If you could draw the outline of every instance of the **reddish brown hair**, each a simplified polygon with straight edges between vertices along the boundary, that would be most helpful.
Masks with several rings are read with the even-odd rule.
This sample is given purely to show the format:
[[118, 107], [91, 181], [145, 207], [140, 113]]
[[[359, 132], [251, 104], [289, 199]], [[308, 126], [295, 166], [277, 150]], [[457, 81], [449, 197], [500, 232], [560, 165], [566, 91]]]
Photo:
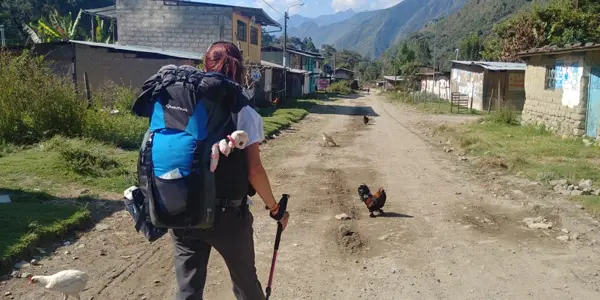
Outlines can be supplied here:
[[234, 44], [227, 42], [216, 42], [210, 46], [204, 58], [204, 67], [206, 72], [218, 72], [227, 76], [236, 82], [242, 85], [243, 69], [243, 59], [240, 51]]

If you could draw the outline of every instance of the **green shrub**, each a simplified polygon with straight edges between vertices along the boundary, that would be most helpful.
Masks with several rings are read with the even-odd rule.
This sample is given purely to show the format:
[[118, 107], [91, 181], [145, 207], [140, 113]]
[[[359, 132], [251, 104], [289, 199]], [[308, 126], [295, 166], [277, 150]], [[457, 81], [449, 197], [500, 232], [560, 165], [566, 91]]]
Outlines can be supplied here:
[[73, 85], [69, 80], [55, 76], [47, 65], [41, 58], [32, 56], [27, 50], [20, 55], [16, 56], [0, 50], [0, 86], [2, 90], [0, 94], [0, 140], [8, 143], [19, 144], [27, 144], [34, 143], [57, 134], [69, 136], [80, 135], [83, 129], [85, 113], [85, 103], [78, 98]]
[[93, 94], [92, 101], [95, 107], [103, 109], [110, 109], [108, 110], [117, 109], [121, 113], [129, 113], [137, 96], [136, 92], [132, 89], [126, 86], [118, 85], [111, 81], [107, 81], [101, 86], [99, 90]]
[[332, 93], [347, 94], [351, 94], [353, 91], [351, 87], [351, 82], [345, 80], [341, 80], [336, 82], [331, 83], [327, 90], [327, 92]]
[[485, 119], [489, 122], [498, 124], [517, 125], [518, 123], [518, 115], [515, 109], [512, 105], [506, 104], [500, 107], [496, 110], [490, 113]]
[[106, 171], [119, 167], [119, 164], [114, 160], [100, 152], [94, 149], [90, 149], [70, 147], [64, 147], [59, 150], [60, 158], [70, 170], [82, 175], [100, 175]]
[[148, 127], [148, 119], [138, 117], [128, 113], [120, 114], [111, 114], [110, 112], [99, 110], [87, 110], [85, 118], [85, 125], [83, 136], [90, 138], [126, 149], [135, 149], [139, 147], [142, 141], [144, 135]]

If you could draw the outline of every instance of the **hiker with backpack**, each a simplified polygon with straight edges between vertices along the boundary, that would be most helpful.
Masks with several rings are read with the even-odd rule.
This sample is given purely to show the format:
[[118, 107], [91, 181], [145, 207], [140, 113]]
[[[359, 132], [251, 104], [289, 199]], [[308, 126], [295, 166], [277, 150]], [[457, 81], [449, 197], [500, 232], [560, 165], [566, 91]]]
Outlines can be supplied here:
[[[221, 254], [229, 270], [233, 284], [233, 292], [238, 300], [257, 300], [266, 299], [257, 275], [253, 236], [253, 216], [249, 209], [248, 196], [257, 192], [269, 210], [269, 214], [285, 230], [289, 217], [283, 203], [281, 209], [273, 194], [267, 174], [262, 164], [259, 151], [259, 143], [264, 140], [263, 123], [261, 117], [251, 106], [241, 86], [243, 75], [242, 55], [234, 44], [227, 42], [217, 42], [210, 46], [204, 58], [205, 72], [190, 66], [166, 66], [146, 81], [132, 110], [135, 114], [150, 118], [150, 127], [144, 138], [138, 160], [139, 194], [144, 196], [142, 211], [148, 212], [137, 223], [151, 222], [150, 227], [167, 228], [173, 241], [175, 270], [178, 286], [176, 300], [202, 300], [207, 273], [207, 265], [212, 247]], [[232, 141], [231, 135], [235, 131], [244, 131], [249, 138], [244, 149], [232, 149], [228, 155], [220, 154], [218, 164], [213, 173], [210, 169], [211, 148], [223, 139]]]

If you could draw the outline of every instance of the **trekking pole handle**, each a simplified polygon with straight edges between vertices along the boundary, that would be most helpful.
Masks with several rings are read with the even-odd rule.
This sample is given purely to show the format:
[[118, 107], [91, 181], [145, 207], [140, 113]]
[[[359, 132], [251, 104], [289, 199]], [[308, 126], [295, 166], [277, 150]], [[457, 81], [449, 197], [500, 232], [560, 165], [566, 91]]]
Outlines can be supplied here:
[[[279, 222], [284, 216], [287, 210], [288, 198], [289, 200], [290, 195], [288, 194], [283, 194], [278, 204], [279, 206], [278, 210], [277, 215], [273, 215], [271, 212], [269, 213], [271, 217]], [[266, 210], [270, 210], [269, 209], [266, 205], [265, 208]]]

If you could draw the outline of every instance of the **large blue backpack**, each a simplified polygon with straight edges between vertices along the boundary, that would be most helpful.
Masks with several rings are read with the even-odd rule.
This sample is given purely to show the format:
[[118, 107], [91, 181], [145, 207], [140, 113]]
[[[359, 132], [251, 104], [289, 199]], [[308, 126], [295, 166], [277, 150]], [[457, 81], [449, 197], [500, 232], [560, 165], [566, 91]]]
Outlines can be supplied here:
[[218, 73], [205, 73], [189, 66], [169, 66], [164, 67], [144, 84], [142, 93], [135, 103], [133, 109], [134, 114], [150, 118], [149, 127], [141, 147], [138, 162], [138, 173], [139, 187], [145, 197], [144, 206], [147, 218], [156, 228], [212, 228], [218, 209], [224, 209], [232, 202], [244, 201], [249, 192], [248, 168], [245, 156], [241, 150], [233, 151], [228, 157], [220, 155], [218, 169], [214, 173], [209, 170], [211, 146], [236, 130], [232, 115], [237, 113], [249, 102], [242, 92], [242, 87]]

